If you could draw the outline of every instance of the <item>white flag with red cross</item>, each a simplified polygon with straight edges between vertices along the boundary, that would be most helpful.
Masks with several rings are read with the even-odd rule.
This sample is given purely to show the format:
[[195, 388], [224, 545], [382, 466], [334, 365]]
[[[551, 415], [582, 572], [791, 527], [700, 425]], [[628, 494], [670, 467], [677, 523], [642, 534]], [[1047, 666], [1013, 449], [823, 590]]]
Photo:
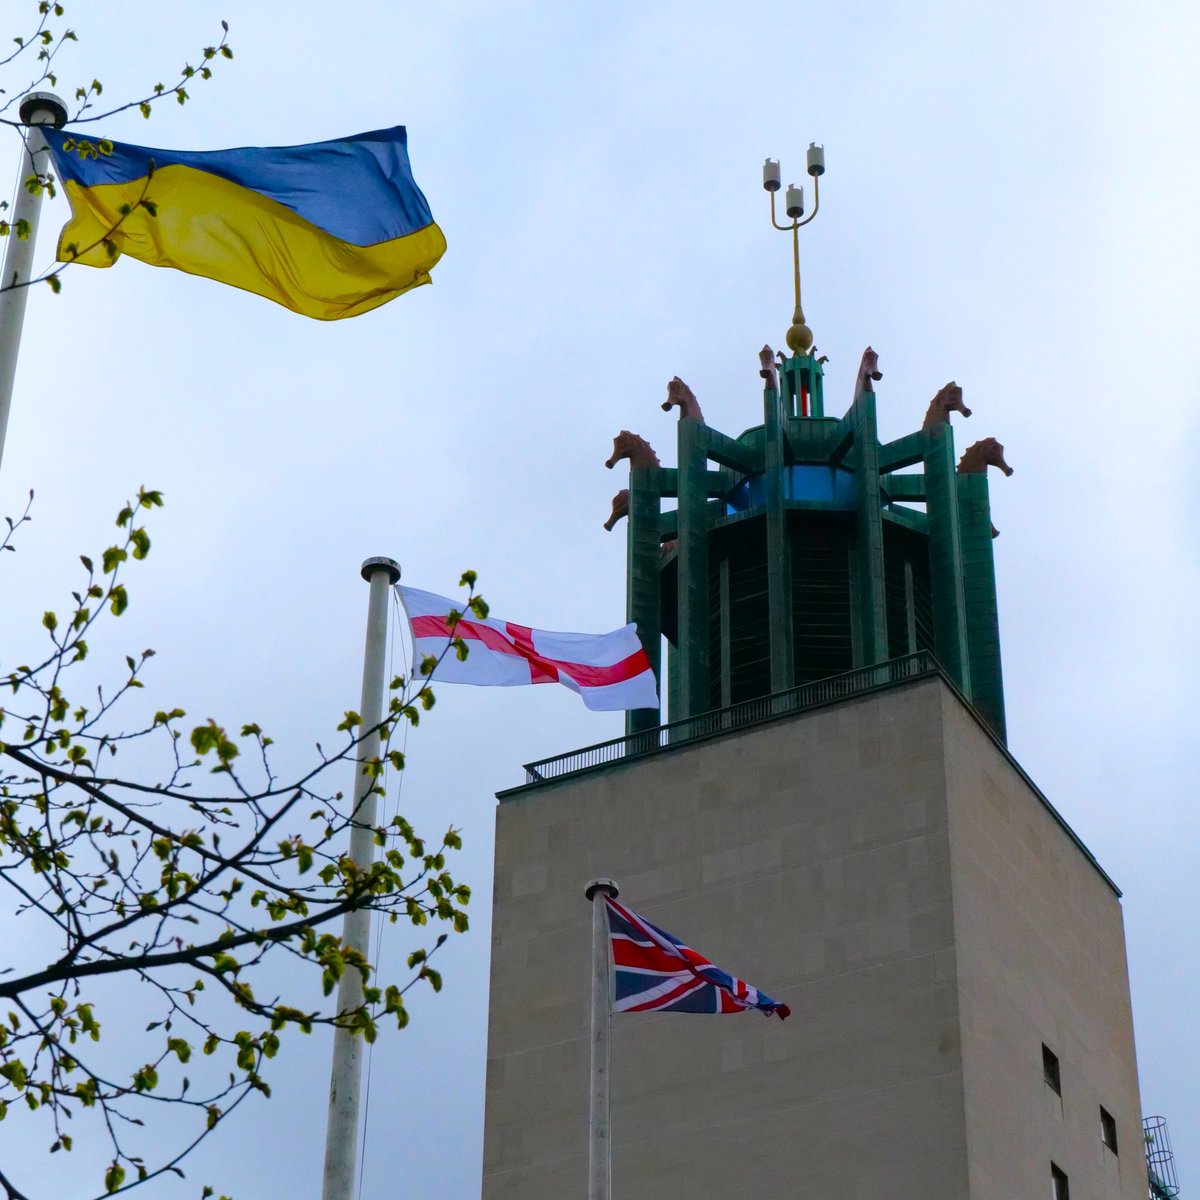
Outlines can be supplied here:
[[[402, 585], [397, 589], [409, 618], [416, 663], [429, 655], [440, 660], [431, 677], [436, 682], [499, 686], [559, 683], [578, 693], [589, 709], [603, 711], [658, 707], [656, 679], [633, 623], [603, 635], [543, 631], [490, 617], [479, 618], [462, 604], [448, 598]], [[446, 652], [452, 638], [461, 638], [469, 650], [465, 660], [460, 660], [453, 648]], [[449, 618], [452, 612], [462, 613], [452, 624]]]

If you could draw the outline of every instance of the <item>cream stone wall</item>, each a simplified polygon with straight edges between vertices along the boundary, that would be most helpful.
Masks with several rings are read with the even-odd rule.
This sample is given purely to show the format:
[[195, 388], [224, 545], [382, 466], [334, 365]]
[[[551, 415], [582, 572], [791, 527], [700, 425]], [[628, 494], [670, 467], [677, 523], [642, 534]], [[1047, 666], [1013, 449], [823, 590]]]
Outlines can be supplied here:
[[[1122, 916], [1118, 897], [1044, 805], [1031, 801], [1031, 790], [948, 690], [943, 698], [950, 839], [972, 1200], [997, 1200], [1049, 1194], [1051, 1161], [1067, 1174], [1072, 1196], [1145, 1200], [1147, 1185]], [[1060, 1058], [1061, 1098], [1043, 1081], [1042, 1044]], [[1102, 1145], [1100, 1121], [1101, 1104], [1117, 1120], [1117, 1154]]]
[[[1060, 1154], [1080, 1197], [1131, 1197], [1138, 1148], [1128, 1004], [1090, 994], [1074, 1017], [1073, 980], [1095, 993], [1095, 976], [1124, 988], [1119, 909], [1110, 888], [949, 690], [936, 678], [569, 780], [508, 794], [498, 808], [483, 1193], [485, 1200], [563, 1200], [586, 1192], [590, 911], [582, 887], [595, 875], [616, 878], [625, 903], [793, 1008], [787, 1023], [760, 1014], [616, 1016], [612, 1084], [613, 1194], [624, 1200], [674, 1200], [686, 1197], [837, 1195], [840, 1200], [995, 1200], [1049, 1196], [1049, 1153]], [[1122, 1123], [1120, 1161], [1082, 1163], [1093, 1093]], [[1054, 1034], [1066, 1078], [1062, 1118], [1047, 1111], [1039, 1049]], [[1028, 997], [994, 1015], [986, 994], [994, 977], [1012, 972], [1011, 990]], [[1049, 863], [1072, 897], [1056, 905], [1054, 883], [1036, 880], [1038, 863]], [[1037, 915], [1022, 915], [1020, 893], [1038, 890]]]

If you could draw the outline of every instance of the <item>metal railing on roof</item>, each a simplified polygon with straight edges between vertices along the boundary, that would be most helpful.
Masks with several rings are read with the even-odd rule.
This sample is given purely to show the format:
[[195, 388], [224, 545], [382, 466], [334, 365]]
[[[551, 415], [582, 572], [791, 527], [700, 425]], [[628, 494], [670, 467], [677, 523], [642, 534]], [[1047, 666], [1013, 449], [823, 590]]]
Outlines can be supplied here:
[[789, 690], [754, 699], [524, 765], [527, 785], [549, 782], [565, 776], [673, 748], [857, 696], [925, 676], [941, 673], [932, 652], [919, 652], [805, 684]]

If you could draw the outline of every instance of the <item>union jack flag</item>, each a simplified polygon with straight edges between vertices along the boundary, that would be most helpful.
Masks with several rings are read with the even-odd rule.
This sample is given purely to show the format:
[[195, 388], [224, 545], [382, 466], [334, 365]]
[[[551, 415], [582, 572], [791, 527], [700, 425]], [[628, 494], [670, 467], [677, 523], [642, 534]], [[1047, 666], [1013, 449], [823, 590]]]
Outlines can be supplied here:
[[605, 894], [615, 975], [615, 1012], [664, 1011], [698, 1013], [730, 1013], [752, 1008], [786, 1019], [791, 1010], [745, 982], [725, 972], [672, 936]]

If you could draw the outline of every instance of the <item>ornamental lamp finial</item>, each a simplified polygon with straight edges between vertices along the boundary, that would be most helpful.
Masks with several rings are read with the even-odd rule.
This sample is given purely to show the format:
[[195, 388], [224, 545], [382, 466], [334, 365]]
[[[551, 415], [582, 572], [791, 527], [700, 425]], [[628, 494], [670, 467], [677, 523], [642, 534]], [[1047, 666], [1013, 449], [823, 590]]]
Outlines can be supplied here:
[[813, 208], [808, 217], [804, 217], [804, 201], [803, 188], [793, 184], [788, 186], [785, 195], [785, 212], [791, 223], [781, 225], [777, 220], [775, 206], [775, 194], [781, 187], [781, 168], [778, 160], [766, 159], [763, 168], [763, 188], [769, 192], [772, 225], [776, 230], [792, 233], [793, 247], [794, 307], [792, 322], [786, 334], [787, 345], [796, 355], [809, 355], [814, 343], [813, 332], [806, 323], [801, 300], [798, 229], [815, 219], [819, 208], [819, 180], [825, 171], [824, 148], [814, 142], [809, 145], [806, 158], [806, 171], [813, 180]]

